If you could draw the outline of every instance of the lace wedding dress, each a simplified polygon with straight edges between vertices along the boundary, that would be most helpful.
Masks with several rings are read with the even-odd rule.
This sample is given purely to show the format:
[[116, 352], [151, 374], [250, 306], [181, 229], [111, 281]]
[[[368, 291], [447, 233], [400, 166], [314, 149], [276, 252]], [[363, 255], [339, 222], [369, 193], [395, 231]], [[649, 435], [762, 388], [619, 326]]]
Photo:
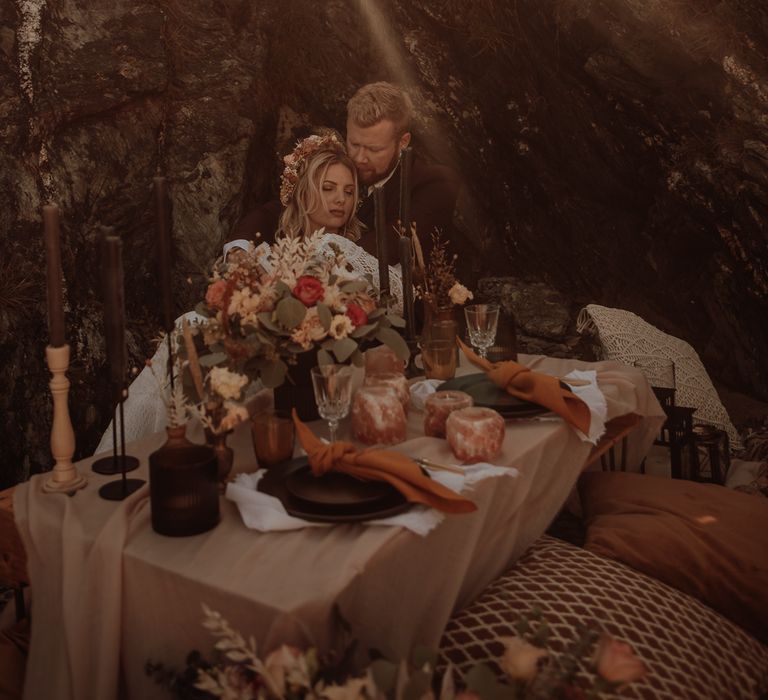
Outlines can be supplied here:
[[[151, 366], [145, 366], [129, 386], [128, 397], [124, 403], [125, 437], [126, 443], [137, 440], [164, 429], [167, 421], [165, 405], [161, 397], [161, 385], [165, 383], [165, 377], [168, 359], [167, 341], [160, 344], [151, 360]], [[333, 234], [325, 234], [319, 250], [321, 255], [334, 256], [333, 246], [340, 250], [354, 273], [360, 276], [371, 275], [375, 287], [379, 285], [378, 260], [349, 239]], [[394, 307], [398, 313], [402, 313], [402, 277], [399, 265], [389, 267], [391, 291], [396, 300]], [[94, 453], [113, 450], [113, 427], [110, 421]], [[192, 324], [201, 322], [205, 319], [193, 311], [180, 316], [175, 322], [178, 329], [185, 318]], [[269, 246], [265, 242], [255, 252], [265, 264], [269, 251]]]

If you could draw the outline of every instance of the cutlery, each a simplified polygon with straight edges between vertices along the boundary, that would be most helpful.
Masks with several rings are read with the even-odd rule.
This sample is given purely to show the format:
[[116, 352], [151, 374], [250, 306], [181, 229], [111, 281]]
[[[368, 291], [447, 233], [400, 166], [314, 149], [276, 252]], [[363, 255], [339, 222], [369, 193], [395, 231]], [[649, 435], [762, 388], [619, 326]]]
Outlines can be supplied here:
[[464, 470], [458, 467], [446, 465], [434, 462], [430, 460], [422, 458], [416, 458], [413, 460], [419, 464], [419, 465], [428, 469], [439, 471], [446, 471], [458, 474], [464, 474]]

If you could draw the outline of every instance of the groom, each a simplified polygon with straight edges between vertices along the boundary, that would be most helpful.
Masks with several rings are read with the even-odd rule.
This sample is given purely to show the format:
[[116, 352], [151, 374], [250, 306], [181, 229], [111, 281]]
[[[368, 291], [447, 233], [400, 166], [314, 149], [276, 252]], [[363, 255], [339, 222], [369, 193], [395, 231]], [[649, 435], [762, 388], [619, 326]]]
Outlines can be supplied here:
[[[391, 236], [388, 247], [391, 265], [397, 263], [397, 235], [396, 230], [400, 209], [400, 188], [401, 154], [411, 141], [411, 124], [413, 109], [410, 97], [399, 87], [387, 82], [376, 82], [361, 87], [347, 103], [346, 139], [348, 154], [355, 164], [362, 190], [358, 217], [367, 227], [359, 243], [367, 251], [376, 255], [373, 196], [374, 186], [383, 185], [384, 192], [386, 229]], [[414, 156], [410, 178], [410, 220], [415, 223], [418, 235], [427, 257], [431, 248], [432, 233], [437, 227], [444, 235], [444, 240], [450, 241], [453, 215], [459, 188], [459, 180], [456, 174], [445, 166], [428, 164]]]
[[[373, 197], [373, 186], [383, 183], [385, 200], [385, 218], [387, 230], [392, 237], [388, 246], [390, 264], [398, 263], [395, 225], [399, 219], [400, 200], [400, 154], [411, 142], [410, 130], [413, 108], [410, 97], [397, 86], [383, 81], [362, 86], [349, 101], [347, 107], [347, 150], [356, 166], [362, 190], [358, 218], [367, 226], [359, 243], [369, 254], [376, 255]], [[436, 226], [444, 235], [445, 240], [450, 240], [453, 214], [459, 189], [459, 177], [446, 166], [428, 164], [414, 156], [410, 180], [411, 201], [409, 218], [414, 222], [426, 256], [431, 248], [431, 236]], [[247, 246], [247, 241], [253, 241], [257, 232], [262, 234], [267, 241], [271, 241], [277, 228], [281, 209], [278, 201], [267, 203], [248, 213], [235, 228], [225, 248]]]

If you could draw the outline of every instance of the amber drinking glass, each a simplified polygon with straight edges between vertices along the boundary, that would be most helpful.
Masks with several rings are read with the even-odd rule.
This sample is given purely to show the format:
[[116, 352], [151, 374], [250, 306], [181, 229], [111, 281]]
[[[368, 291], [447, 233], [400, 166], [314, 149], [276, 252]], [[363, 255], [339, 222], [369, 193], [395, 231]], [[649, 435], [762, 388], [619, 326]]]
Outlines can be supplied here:
[[254, 416], [251, 425], [254, 451], [260, 467], [268, 468], [293, 457], [295, 433], [293, 421], [289, 413], [282, 411], [274, 412], [263, 412]]

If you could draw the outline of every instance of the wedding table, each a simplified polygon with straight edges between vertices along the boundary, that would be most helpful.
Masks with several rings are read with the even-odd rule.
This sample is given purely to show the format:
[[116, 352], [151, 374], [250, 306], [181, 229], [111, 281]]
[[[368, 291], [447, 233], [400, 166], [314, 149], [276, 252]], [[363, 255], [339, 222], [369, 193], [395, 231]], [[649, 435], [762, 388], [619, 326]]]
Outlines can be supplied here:
[[[143, 671], [147, 660], [181, 668], [190, 649], [209, 652], [215, 640], [201, 627], [202, 603], [216, 610], [246, 637], [253, 635], [264, 654], [282, 642], [328, 648], [333, 642], [335, 607], [349, 623], [361, 649], [376, 647], [391, 659], [402, 658], [415, 646], [435, 647], [452, 612], [470, 601], [545, 531], [568, 497], [591, 450], [562, 419], [555, 419], [509, 421], [501, 454], [494, 462], [519, 471], [481, 481], [465, 494], [479, 506], [473, 514], [448, 516], [425, 537], [400, 528], [355, 523], [263, 534], [246, 528], [234, 503], [221, 498], [221, 523], [208, 533], [186, 538], [162, 537], [151, 529], [147, 484], [122, 502], [100, 500], [97, 489], [112, 478], [90, 472], [91, 457], [76, 465], [89, 478], [88, 486], [73, 496], [42, 493], [42, 474], [15, 489], [15, 518], [26, 549], [33, 596], [31, 641], [24, 698], [161, 698], [167, 695]], [[627, 443], [629, 467], [636, 468], [660, 429], [665, 415], [639, 370], [609, 362], [595, 364], [524, 355], [521, 362], [559, 377], [573, 369], [595, 369], [608, 406], [607, 419], [634, 413], [642, 418]], [[409, 438], [399, 449], [443, 463], [456, 463], [444, 440], [423, 437], [421, 412], [410, 412]], [[255, 463], [247, 424], [234, 433], [235, 471], [253, 471]], [[147, 479], [147, 456], [164, 442], [164, 433], [128, 445], [128, 453], [141, 458], [141, 468], [130, 475]]]

